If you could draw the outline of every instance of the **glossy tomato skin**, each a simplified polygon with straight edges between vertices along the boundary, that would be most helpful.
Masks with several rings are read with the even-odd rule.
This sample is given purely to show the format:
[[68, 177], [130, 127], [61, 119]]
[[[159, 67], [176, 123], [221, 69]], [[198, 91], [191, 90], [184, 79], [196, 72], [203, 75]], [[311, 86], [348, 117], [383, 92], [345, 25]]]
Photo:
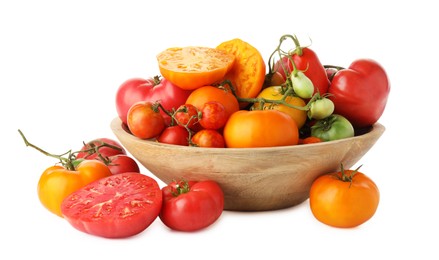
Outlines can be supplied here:
[[205, 103], [203, 107], [200, 112], [201, 112], [201, 118], [199, 122], [201, 126], [205, 129], [209, 129], [216, 130], [220, 129], [224, 126], [227, 121], [228, 117], [227, 112], [224, 106], [219, 102], [215, 101], [211, 101], [206, 103]]
[[79, 163], [75, 170], [69, 170], [62, 166], [58, 165], [52, 166], [46, 169], [42, 174], [38, 183], [37, 192], [41, 203], [51, 212], [61, 217], [62, 217], [61, 208], [61, 203], [69, 194], [94, 181], [106, 177], [113, 175], [110, 170], [103, 162], [96, 160], [84, 160]]
[[[149, 101], [153, 103], [157, 101], [167, 110], [170, 111], [174, 108], [176, 108], [185, 102], [191, 91], [181, 89], [165, 79], [161, 79], [157, 78], [149, 78], [145, 79], [139, 78], [135, 78], [129, 79], [120, 85], [116, 94], [116, 110], [123, 123], [127, 124], [127, 115], [128, 111], [132, 105], [140, 101]], [[168, 120], [168, 116], [161, 110], [162, 115]]]
[[90, 184], [69, 195], [63, 202], [61, 207], [63, 216], [72, 226], [80, 231], [96, 236], [108, 238], [121, 238], [133, 236], [143, 231], [152, 224], [160, 212], [162, 203], [162, 194], [158, 183], [153, 179], [140, 173], [130, 172], [126, 172], [101, 179]]
[[140, 172], [140, 169], [136, 161], [132, 158], [127, 155], [121, 154], [117, 155], [115, 155], [108, 158], [109, 160], [109, 164], [107, 164], [108, 167], [113, 175], [116, 174], [120, 174], [126, 172]]
[[329, 91], [331, 94], [330, 99], [334, 102], [335, 108], [335, 113], [345, 116], [356, 128], [360, 128], [370, 126], [377, 122], [383, 113], [386, 106], [388, 97], [390, 90], [390, 82], [384, 69], [380, 64], [373, 60], [369, 59], [358, 59], [351, 63], [349, 68], [338, 71], [333, 77]]
[[[301, 49], [301, 55], [295, 54], [291, 56], [298, 70], [303, 71], [306, 76], [311, 80], [314, 86], [314, 93], [318, 92], [321, 94], [327, 93], [330, 83], [326, 71], [324, 67], [321, 63], [316, 53], [311, 49], [306, 47]], [[286, 80], [287, 74], [285, 73], [285, 69], [289, 75], [293, 70], [293, 66], [288, 57], [284, 56], [276, 63], [274, 67], [275, 71], [278, 71]]]
[[126, 154], [126, 152], [122, 145], [118, 142], [112, 139], [108, 138], [97, 138], [88, 142], [82, 147], [80, 152], [76, 154], [76, 158], [92, 159], [96, 159], [100, 156], [94, 151], [93, 152], [93, 148], [101, 145], [105, 143], [114, 146], [118, 148], [119, 149], [115, 149], [111, 147], [107, 147], [105, 146], [98, 149], [99, 153], [104, 157], [108, 157], [120, 154]]
[[202, 129], [194, 134], [191, 139], [191, 145], [199, 147], [221, 148], [225, 148], [225, 141], [223, 135], [221, 135], [218, 131], [210, 129]]
[[158, 142], [163, 143], [178, 145], [184, 146], [188, 146], [189, 144], [189, 134], [188, 130], [183, 127], [178, 125], [173, 125], [175, 126], [170, 126], [165, 128], [164, 130], [157, 139]]
[[[313, 214], [320, 222], [334, 227], [349, 228], [358, 226], [369, 220], [375, 213], [378, 207], [380, 196], [379, 190], [376, 184], [368, 177], [364, 174], [360, 172], [355, 173], [351, 182], [341, 180], [341, 171], [333, 174], [326, 174], [319, 177], [313, 182], [310, 191], [310, 207]], [[353, 171], [349, 170], [344, 173], [350, 175]]]
[[176, 189], [177, 185], [182, 185], [182, 182], [173, 182], [162, 188], [163, 203], [160, 218], [165, 225], [174, 230], [189, 232], [199, 230], [207, 227], [216, 222], [223, 212], [224, 206], [224, 195], [220, 186], [214, 181], [207, 180], [197, 182], [193, 181], [187, 182], [188, 190], [180, 195]]
[[355, 133], [353, 125], [344, 117], [337, 114], [333, 114], [328, 117], [320, 120], [317, 120], [311, 128], [311, 136], [317, 137], [323, 141], [330, 141], [353, 137]]
[[165, 121], [162, 115], [154, 108], [154, 104], [150, 102], [146, 101], [141, 101], [136, 103], [132, 106], [128, 112], [127, 117], [127, 124], [130, 131], [133, 135], [139, 138], [144, 139], [149, 139], [158, 136], [162, 132], [165, 127]]
[[226, 143], [226, 147], [233, 148], [269, 147], [279, 146], [294, 145], [298, 144], [299, 138], [299, 131], [296, 122], [288, 115], [282, 112], [275, 110], [253, 110], [251, 111], [241, 110], [231, 115], [224, 128], [223, 134]]
[[227, 119], [232, 114], [240, 109], [238, 100], [229, 90], [216, 87], [212, 86], [204, 86], [195, 90], [191, 93], [186, 101], [186, 104], [191, 104], [198, 108], [197, 109], [201, 111], [206, 102], [216, 101], [220, 103], [225, 107], [227, 114]]

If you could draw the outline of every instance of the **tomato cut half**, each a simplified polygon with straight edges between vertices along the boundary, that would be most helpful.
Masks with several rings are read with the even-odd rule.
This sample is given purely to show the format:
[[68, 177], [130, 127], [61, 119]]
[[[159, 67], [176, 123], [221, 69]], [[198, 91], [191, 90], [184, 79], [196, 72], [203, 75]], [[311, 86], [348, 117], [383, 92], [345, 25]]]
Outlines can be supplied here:
[[235, 56], [235, 61], [232, 68], [226, 76], [226, 78], [232, 82], [238, 96], [242, 98], [253, 98], [257, 96], [261, 90], [265, 81], [266, 67], [265, 63], [261, 54], [254, 46], [238, 38], [226, 41], [217, 46], [217, 49], [225, 51]]
[[144, 230], [156, 219], [160, 212], [162, 203], [162, 194], [158, 184], [154, 179], [140, 173], [131, 172], [127, 172], [100, 179], [87, 185], [66, 197], [62, 203], [61, 210], [64, 217], [73, 227], [81, 231], [92, 235], [109, 238], [121, 238], [136, 235]]
[[159, 65], [159, 69], [162, 76], [180, 88], [188, 90], [192, 90], [203, 86], [212, 84], [221, 81], [228, 71], [231, 69], [235, 59], [235, 56], [224, 51], [208, 47], [191, 46], [187, 47], [176, 47], [167, 49], [157, 55], [157, 60]]

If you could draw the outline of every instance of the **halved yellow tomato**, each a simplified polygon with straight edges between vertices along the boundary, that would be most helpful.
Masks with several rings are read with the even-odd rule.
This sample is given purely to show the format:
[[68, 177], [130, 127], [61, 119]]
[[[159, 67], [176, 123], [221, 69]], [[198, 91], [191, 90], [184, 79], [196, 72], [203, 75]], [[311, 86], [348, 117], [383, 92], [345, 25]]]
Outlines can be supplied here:
[[258, 95], [262, 88], [265, 80], [266, 66], [262, 56], [256, 48], [250, 44], [238, 38], [221, 43], [216, 49], [227, 51], [226, 52], [235, 56], [235, 61], [232, 68], [226, 76], [226, 79], [230, 80], [236, 91], [237, 96], [243, 98], [253, 98]]
[[[305, 124], [307, 117], [307, 111], [298, 109], [281, 104], [275, 104], [266, 102], [264, 105], [263, 109], [272, 109], [280, 111], [285, 113], [292, 117], [296, 123], [299, 129]], [[283, 97], [282, 90], [282, 86], [272, 86], [262, 90], [256, 98], [264, 98], [268, 100], [281, 100]], [[286, 96], [285, 102], [293, 106], [300, 107], [305, 107], [306, 105], [305, 101], [299, 97], [291, 96]], [[252, 106], [256, 109], [259, 109], [259, 103], [256, 103]]]
[[187, 47], [176, 47], [167, 49], [157, 55], [157, 59], [161, 75], [175, 85], [183, 89], [190, 90], [196, 89], [203, 86], [217, 83], [222, 80], [228, 71], [232, 68], [235, 58], [234, 54], [230, 54], [223, 50], [208, 47], [192, 46]]

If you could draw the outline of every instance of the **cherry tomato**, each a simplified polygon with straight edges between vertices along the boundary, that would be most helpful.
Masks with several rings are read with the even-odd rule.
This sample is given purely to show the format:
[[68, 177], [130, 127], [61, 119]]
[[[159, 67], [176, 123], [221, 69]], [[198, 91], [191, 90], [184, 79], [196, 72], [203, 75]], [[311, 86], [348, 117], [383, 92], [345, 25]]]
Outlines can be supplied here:
[[358, 226], [369, 220], [375, 213], [379, 203], [380, 195], [377, 185], [367, 176], [357, 170], [342, 170], [331, 174], [326, 174], [319, 177], [313, 182], [310, 191], [310, 207], [313, 214], [320, 222], [334, 227], [347, 228]]
[[145, 230], [157, 218], [162, 206], [162, 194], [158, 184], [155, 180], [143, 174], [131, 172], [128, 172], [110, 176], [91, 183], [71, 194], [62, 202], [61, 211], [64, 217], [72, 226], [80, 231], [93, 235], [108, 238], [121, 238], [133, 236]]
[[383, 113], [386, 106], [388, 97], [390, 90], [390, 83], [385, 70], [380, 64], [373, 60], [367, 59], [360, 59], [355, 61], [346, 69], [342, 69], [335, 74], [332, 80], [331, 87], [329, 88], [330, 98], [334, 103], [335, 107], [335, 113], [342, 115], [348, 119], [356, 129], [369, 126], [377, 122]]
[[323, 141], [320, 138], [312, 136], [309, 136], [302, 139], [299, 139], [299, 144], [306, 144], [319, 143]]
[[314, 119], [318, 120], [323, 119], [331, 115], [334, 111], [335, 107], [333, 102], [329, 99], [325, 97], [320, 97], [313, 101], [309, 104], [309, 109], [307, 113], [308, 117]]
[[[274, 109], [285, 113], [292, 117], [292, 118], [296, 123], [299, 129], [304, 125], [307, 119], [307, 114], [306, 110], [302, 110], [286, 106], [287, 105], [280, 104], [264, 103], [264, 109]], [[264, 89], [260, 92], [257, 98], [264, 98], [270, 100], [281, 100], [283, 97], [282, 90], [282, 86], [272, 86]], [[306, 105], [305, 101], [299, 97], [291, 96], [286, 96], [285, 102], [291, 105], [299, 107], [305, 107]], [[252, 108], [259, 109], [260, 103], [255, 103]]]
[[315, 89], [313, 84], [311, 80], [301, 71], [293, 71], [290, 76], [290, 77], [292, 84], [293, 89], [297, 96], [304, 99], [310, 99], [313, 95]]
[[[231, 70], [227, 74], [225, 78], [231, 81], [234, 88], [235, 88], [237, 96], [243, 98], [255, 98], [261, 90], [265, 80], [266, 66], [262, 56], [256, 48], [250, 44], [238, 38], [236, 38], [231, 40], [223, 42], [217, 46], [217, 49], [226, 51], [226, 52], [235, 56], [235, 61]], [[241, 104], [241, 108], [245, 107], [248, 104]]]
[[38, 183], [38, 189], [37, 187], [38, 196], [42, 204], [50, 211], [58, 216], [62, 216], [61, 209], [61, 203], [69, 194], [94, 181], [112, 175], [111, 171], [103, 162], [96, 160], [82, 160], [77, 166], [75, 170], [70, 170], [65, 167], [58, 165], [52, 166], [46, 169], [41, 176]]
[[197, 132], [196, 132], [194, 136], [192, 136], [191, 140], [191, 144], [198, 147], [207, 147], [220, 148], [224, 148], [225, 146], [225, 142], [224, 138], [218, 131], [209, 129], [203, 129]]
[[198, 182], [193, 181], [187, 182], [183, 181], [177, 182], [173, 182], [162, 188], [163, 203], [160, 218], [165, 225], [174, 230], [183, 231], [194, 231], [206, 228], [218, 220], [222, 213], [224, 208], [224, 195], [220, 186], [214, 181], [207, 180]]
[[228, 118], [227, 112], [224, 106], [219, 102], [215, 101], [212, 101], [205, 103], [202, 109], [201, 110], [201, 115], [200, 124], [204, 129], [208, 129], [217, 130], [223, 127], [225, 124]]
[[259, 147], [266, 147], [294, 145], [298, 144], [299, 134], [297, 125], [293, 119], [288, 115], [282, 112], [275, 110], [251, 110], [253, 111], [240, 110], [232, 115], [227, 122], [224, 128], [223, 134], [227, 147], [234, 148]]
[[157, 139], [158, 142], [163, 143], [187, 146], [189, 145], [189, 133], [187, 129], [183, 127], [178, 125], [173, 125], [175, 126], [170, 126], [164, 129], [164, 130]]
[[336, 114], [332, 114], [332, 115], [321, 120], [317, 120], [311, 128], [311, 136], [317, 137], [324, 141], [329, 141], [353, 137], [355, 133], [352, 125], [345, 117]]
[[194, 47], [177, 47], [167, 49], [157, 55], [157, 59], [160, 71], [163, 76], [177, 86], [183, 89], [190, 90], [196, 89], [203, 86], [219, 82], [232, 67], [235, 59], [235, 56], [222, 50], [206, 47]]
[[199, 120], [201, 116], [198, 109], [194, 105], [190, 104], [185, 104], [180, 106], [179, 106], [177, 110], [175, 111], [174, 116], [175, 120], [176, 120], [178, 125], [182, 126], [186, 126], [191, 129], [195, 129], [196, 125], [199, 124]]
[[128, 112], [127, 122], [130, 132], [135, 136], [142, 139], [147, 139], [152, 138], [158, 136], [162, 132], [165, 127], [165, 122], [163, 117], [153, 103], [146, 101], [140, 101], [133, 105]]
[[107, 165], [113, 175], [122, 173], [127, 172], [140, 172], [140, 169], [136, 161], [132, 158], [127, 155], [120, 154], [118, 155], [110, 156], [108, 159], [108, 163]]
[[232, 114], [240, 109], [238, 100], [229, 90], [221, 88], [210, 86], [204, 86], [193, 91], [189, 96], [185, 104], [191, 104], [198, 108], [198, 110], [202, 110], [205, 103], [212, 101], [216, 101], [222, 104], [225, 108], [227, 112], [227, 119]]
[[76, 154], [76, 158], [93, 159], [95, 159], [99, 157], [98, 153], [93, 149], [104, 144], [108, 144], [112, 146], [117, 147], [117, 149], [114, 148], [109, 146], [103, 146], [97, 149], [100, 154], [104, 157], [108, 157], [120, 154], [126, 154], [126, 152], [122, 145], [118, 142], [112, 139], [108, 138], [97, 138], [88, 142], [82, 147], [80, 152]]
[[[144, 79], [142, 78], [135, 78], [129, 79], [122, 83], [119, 87], [116, 94], [116, 109], [119, 116], [124, 124], [127, 124], [127, 113], [131, 106], [140, 101], [149, 101], [153, 103], [159, 101], [164, 108], [169, 111], [176, 108], [184, 103], [191, 92], [191, 91], [184, 90], [176, 86], [166, 79], [161, 79], [157, 77]], [[169, 116], [161, 110], [160, 112], [164, 117], [166, 122], [169, 120]]]

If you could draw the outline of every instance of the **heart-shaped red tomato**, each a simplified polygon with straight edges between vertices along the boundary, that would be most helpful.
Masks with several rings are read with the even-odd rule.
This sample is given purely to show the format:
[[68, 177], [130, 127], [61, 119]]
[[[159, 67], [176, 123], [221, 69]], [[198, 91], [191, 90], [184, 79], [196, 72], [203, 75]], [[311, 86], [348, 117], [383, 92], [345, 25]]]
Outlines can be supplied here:
[[332, 94], [330, 98], [334, 102], [335, 108], [334, 113], [345, 116], [352, 124], [356, 128], [360, 128], [370, 126], [377, 122], [382, 115], [386, 106], [390, 89], [390, 85], [389, 80], [385, 71], [381, 65], [375, 61], [370, 59], [358, 59], [351, 64], [349, 68], [338, 71], [333, 78], [328, 92]]

